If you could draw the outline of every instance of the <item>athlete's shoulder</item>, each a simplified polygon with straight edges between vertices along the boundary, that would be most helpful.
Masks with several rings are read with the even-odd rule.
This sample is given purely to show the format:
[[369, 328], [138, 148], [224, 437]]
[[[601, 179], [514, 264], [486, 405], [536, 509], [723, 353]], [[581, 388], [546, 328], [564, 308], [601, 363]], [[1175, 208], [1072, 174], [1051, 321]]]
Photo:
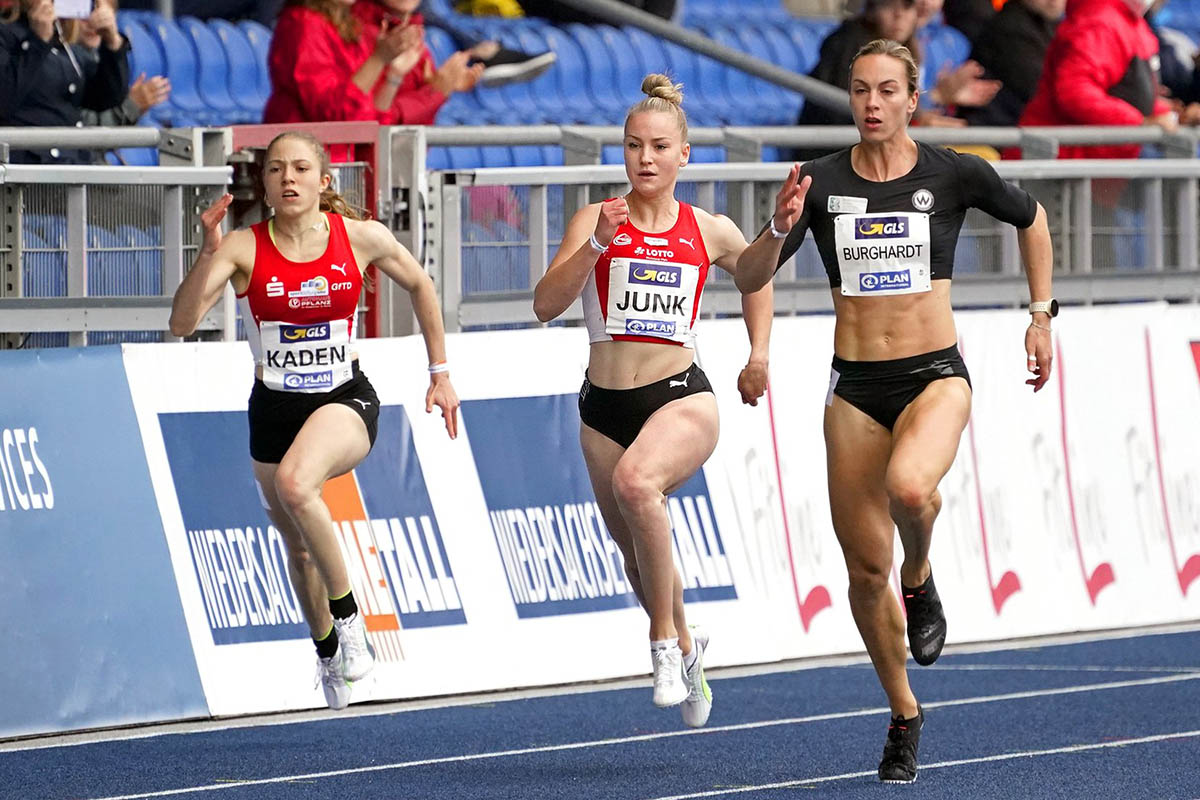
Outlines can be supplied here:
[[850, 149], [846, 148], [802, 163], [801, 168], [801, 175], [811, 175], [814, 179], [814, 184], [819, 177], [831, 176], [836, 177], [851, 170], [850, 161]]

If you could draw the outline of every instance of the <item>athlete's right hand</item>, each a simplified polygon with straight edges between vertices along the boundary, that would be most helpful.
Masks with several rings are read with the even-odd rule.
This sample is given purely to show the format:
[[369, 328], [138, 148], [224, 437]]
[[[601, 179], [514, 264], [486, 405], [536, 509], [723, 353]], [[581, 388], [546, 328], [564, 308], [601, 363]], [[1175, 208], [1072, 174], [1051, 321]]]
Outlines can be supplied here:
[[629, 210], [626, 200], [621, 196], [601, 203], [600, 212], [594, 232], [595, 239], [601, 246], [606, 247], [610, 244], [618, 228], [629, 219]]
[[780, 234], [789, 232], [803, 213], [805, 198], [812, 182], [812, 176], [805, 176], [801, 181], [799, 177], [801, 167], [799, 163], [794, 163], [781, 189], [777, 194], [775, 211], [773, 217], [775, 228]]
[[218, 199], [201, 214], [201, 221], [204, 233], [204, 238], [201, 250], [201, 255], [211, 255], [216, 252], [220, 245], [223, 237], [221, 229], [221, 224], [232, 201], [232, 195], [227, 193]]

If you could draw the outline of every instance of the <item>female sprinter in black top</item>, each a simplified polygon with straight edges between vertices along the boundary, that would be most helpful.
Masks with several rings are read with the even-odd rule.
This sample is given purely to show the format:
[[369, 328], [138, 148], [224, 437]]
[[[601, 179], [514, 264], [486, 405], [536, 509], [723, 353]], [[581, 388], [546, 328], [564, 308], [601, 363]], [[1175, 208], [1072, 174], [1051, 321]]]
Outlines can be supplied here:
[[[851, 108], [862, 139], [856, 146], [793, 168], [778, 197], [775, 215], [754, 245], [780, 247], [777, 266], [792, 256], [811, 228], [831, 282], [836, 319], [833, 366], [824, 420], [832, 521], [848, 567], [850, 608], [888, 699], [893, 715], [878, 775], [884, 782], [910, 782], [916, 779], [918, 740], [924, 716], [907, 680], [904, 645], [905, 620], [887, 588], [893, 557], [893, 524], [898, 528], [904, 552], [900, 573], [912, 655], [924, 666], [939, 657], [947, 629], [928, 560], [933, 524], [942, 503], [936, 487], [953, 462], [971, 407], [971, 383], [959, 351], [949, 295], [955, 246], [966, 209], [976, 207], [1016, 227], [1032, 300], [1025, 344], [1034, 392], [1047, 383], [1051, 366], [1050, 322], [1058, 306], [1051, 299], [1052, 249], [1044, 209], [1025, 192], [1000, 179], [990, 165], [977, 157], [914, 142], [906, 130], [918, 102], [917, 69], [907, 48], [890, 40], [876, 40], [861, 48], [851, 65]], [[734, 275], [742, 292], [756, 291], [772, 278], [758, 259], [742, 259]]]

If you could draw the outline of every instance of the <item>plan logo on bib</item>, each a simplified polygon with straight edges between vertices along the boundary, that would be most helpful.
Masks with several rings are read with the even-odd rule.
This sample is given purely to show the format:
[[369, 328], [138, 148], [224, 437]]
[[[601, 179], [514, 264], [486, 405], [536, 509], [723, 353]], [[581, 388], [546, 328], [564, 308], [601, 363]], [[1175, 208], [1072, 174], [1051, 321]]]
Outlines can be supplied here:
[[[463, 418], [491, 520], [491, 529], [518, 617], [527, 618], [610, 610], [639, 605], [626, 577], [622, 557], [608, 531], [595, 499], [578, 442], [579, 420], [575, 394], [469, 401], [463, 402]], [[667, 509], [672, 525], [673, 557], [683, 579], [685, 601], [736, 600], [737, 593], [702, 470], [668, 498]]]
[[864, 292], [870, 292], [903, 289], [908, 289], [911, 285], [911, 274], [909, 270], [904, 270], [867, 273], [860, 274], [860, 290]]
[[[283, 537], [269, 519], [246, 452], [247, 429], [245, 411], [159, 414], [160, 425], [185, 530], [187, 550], [213, 643], [219, 646], [310, 637], [298, 599], [288, 579], [287, 550]], [[382, 661], [401, 661], [400, 629], [466, 623], [454, 576], [432, 508], [403, 407], [387, 405], [381, 409], [378, 440], [369, 457], [352, 472], [327, 482], [323, 491], [359, 608]]]

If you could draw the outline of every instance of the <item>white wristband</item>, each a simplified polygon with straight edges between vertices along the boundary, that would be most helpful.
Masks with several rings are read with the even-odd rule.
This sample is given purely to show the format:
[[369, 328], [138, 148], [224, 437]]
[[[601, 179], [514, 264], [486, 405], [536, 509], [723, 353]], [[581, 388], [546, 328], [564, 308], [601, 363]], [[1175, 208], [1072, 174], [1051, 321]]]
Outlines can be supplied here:
[[449, 372], [449, 366], [447, 361], [442, 361], [429, 365], [428, 370], [431, 375], [441, 373]]
[[776, 227], [774, 217], [772, 216], [769, 227], [770, 232], [773, 238], [778, 239], [782, 239], [787, 238], [788, 232], [779, 232]]
[[593, 231], [589, 239], [589, 243], [592, 249], [598, 254], [603, 254], [607, 252], [609, 248], [600, 244], [596, 238]]

